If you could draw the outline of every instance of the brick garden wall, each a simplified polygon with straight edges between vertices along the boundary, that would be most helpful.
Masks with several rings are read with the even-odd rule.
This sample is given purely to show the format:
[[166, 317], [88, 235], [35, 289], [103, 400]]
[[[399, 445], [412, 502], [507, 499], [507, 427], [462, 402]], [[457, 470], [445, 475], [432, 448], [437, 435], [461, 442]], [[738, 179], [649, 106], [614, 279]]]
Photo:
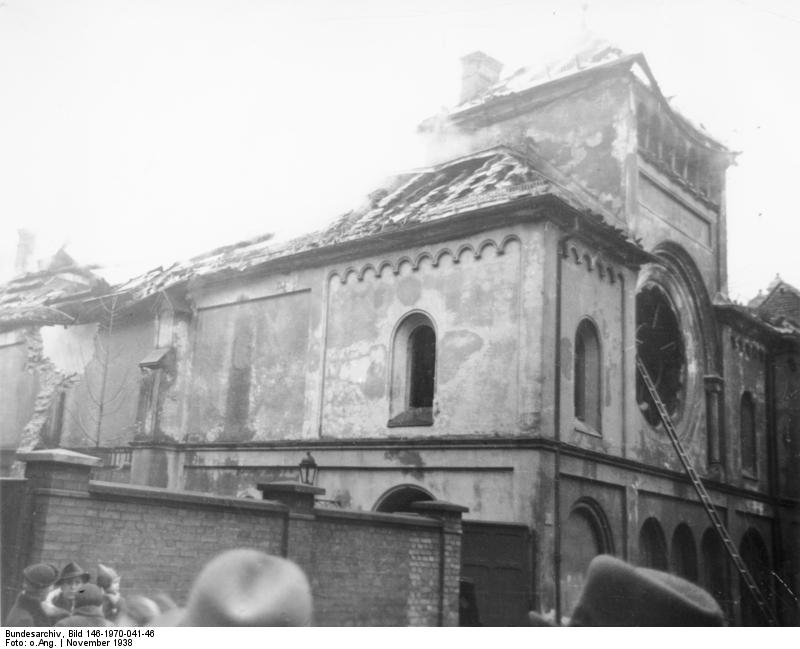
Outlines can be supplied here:
[[[315, 508], [302, 511], [277, 502], [221, 497], [189, 492], [89, 481], [90, 466], [29, 460], [26, 471], [28, 502], [22, 517], [32, 521], [25, 544], [27, 551], [18, 558], [20, 566], [43, 560], [61, 566], [74, 560], [94, 575], [98, 561], [112, 566], [122, 574], [124, 592], [154, 594], [162, 590], [183, 604], [193, 579], [207, 560], [226, 548], [249, 547], [292, 558], [307, 571], [315, 601], [315, 624], [322, 626], [377, 625], [458, 625], [458, 581], [460, 569], [460, 516], [372, 514]], [[15, 573], [4, 565], [3, 581]], [[2, 513], [4, 529], [8, 518], [5, 507]]]

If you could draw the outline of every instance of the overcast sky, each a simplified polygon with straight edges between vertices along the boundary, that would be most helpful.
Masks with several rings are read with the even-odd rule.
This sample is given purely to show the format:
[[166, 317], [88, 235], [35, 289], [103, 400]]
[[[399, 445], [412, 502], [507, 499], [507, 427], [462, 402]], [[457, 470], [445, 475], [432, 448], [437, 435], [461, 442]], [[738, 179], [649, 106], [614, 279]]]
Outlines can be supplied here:
[[226, 244], [270, 231], [287, 237], [320, 227], [359, 202], [385, 175], [426, 163], [414, 131], [418, 122], [458, 99], [461, 56], [478, 48], [507, 64], [504, 72], [551, 59], [578, 45], [589, 29], [630, 52], [644, 52], [664, 92], [685, 114], [742, 155], [728, 174], [730, 294], [741, 301], [754, 295], [778, 274], [800, 287], [797, 250], [800, 239], [795, 193], [800, 177], [800, 92], [796, 67], [800, 57], [800, 4], [792, 0], [460, 0], [346, 1], [144, 0], [1, 0], [0, 5], [0, 278], [7, 279], [13, 269], [18, 227], [34, 231], [39, 256], [53, 254], [62, 244], [77, 261], [100, 265], [99, 273], [114, 281]]

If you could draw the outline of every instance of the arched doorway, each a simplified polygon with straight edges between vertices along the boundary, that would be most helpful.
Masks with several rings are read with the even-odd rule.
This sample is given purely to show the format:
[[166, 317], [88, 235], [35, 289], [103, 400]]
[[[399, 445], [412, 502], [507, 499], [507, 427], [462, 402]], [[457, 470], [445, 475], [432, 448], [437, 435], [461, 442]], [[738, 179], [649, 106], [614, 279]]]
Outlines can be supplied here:
[[671, 546], [671, 568], [674, 573], [694, 582], [698, 582], [697, 550], [693, 535], [689, 526], [685, 523], [681, 523], [676, 528], [673, 534]]
[[[769, 556], [765, 544], [760, 534], [753, 528], [749, 528], [744, 535], [740, 544], [740, 555], [769, 605], [771, 605], [770, 567]], [[744, 580], [740, 578], [741, 620], [743, 626], [766, 626], [768, 622], [760, 610], [756, 601], [751, 594]]]
[[639, 536], [639, 564], [642, 566], [664, 571], [668, 571], [669, 567], [668, 564], [666, 539], [661, 525], [655, 517], [650, 517], [643, 523]]
[[584, 584], [586, 572], [589, 564], [595, 556], [606, 553], [613, 554], [613, 544], [608, 524], [604, 513], [597, 503], [589, 499], [580, 499], [573, 507], [562, 529], [561, 551], [561, 589], [562, 615], [569, 616], [576, 605]]
[[411, 504], [418, 501], [425, 501], [434, 500], [433, 495], [427, 490], [414, 484], [403, 484], [391, 488], [379, 497], [374, 506], [373, 511], [386, 513], [407, 512], [411, 512]]

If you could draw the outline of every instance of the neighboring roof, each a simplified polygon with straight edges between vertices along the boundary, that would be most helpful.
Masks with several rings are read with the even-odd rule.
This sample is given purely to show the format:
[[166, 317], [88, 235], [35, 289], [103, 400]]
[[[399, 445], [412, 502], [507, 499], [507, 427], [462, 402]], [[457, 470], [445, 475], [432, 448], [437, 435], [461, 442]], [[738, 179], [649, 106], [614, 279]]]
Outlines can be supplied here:
[[139, 300], [195, 278], [211, 276], [221, 272], [245, 271], [266, 262], [403, 230], [412, 226], [446, 220], [451, 217], [494, 206], [501, 206], [524, 197], [553, 196], [582, 213], [597, 228], [603, 228], [607, 235], [633, 246], [624, 234], [604, 221], [600, 210], [590, 209], [586, 205], [596, 206], [565, 179], [552, 180], [558, 173], [548, 169], [548, 176], [536, 169], [540, 164], [507, 147], [499, 146], [429, 168], [397, 175], [372, 192], [364, 205], [341, 216], [325, 229], [284, 242], [276, 242], [267, 236], [223, 247], [163, 269], [158, 268], [114, 287], [114, 294], [128, 294], [130, 300]]
[[0, 327], [7, 328], [16, 326], [58, 324], [71, 324], [75, 317], [65, 308], [65, 304], [79, 298], [85, 298], [108, 290], [108, 284], [88, 267], [79, 265], [62, 249], [46, 261], [43, 269], [16, 277], [4, 285], [0, 285]]
[[762, 297], [761, 293], [750, 302], [748, 306], [755, 307], [759, 314], [773, 320], [780, 319], [788, 320], [800, 327], [800, 290], [781, 279], [779, 274], [768, 287], [766, 295]]

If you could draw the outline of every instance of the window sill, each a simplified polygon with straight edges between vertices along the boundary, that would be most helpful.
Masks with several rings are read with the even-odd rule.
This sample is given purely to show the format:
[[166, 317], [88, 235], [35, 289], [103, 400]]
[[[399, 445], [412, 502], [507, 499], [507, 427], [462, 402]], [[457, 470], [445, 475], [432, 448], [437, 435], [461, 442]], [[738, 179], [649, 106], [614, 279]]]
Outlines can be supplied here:
[[391, 428], [398, 427], [433, 426], [433, 421], [432, 408], [412, 408], [398, 414], [387, 421], [387, 427]]
[[578, 432], [602, 439], [602, 434], [598, 431], [584, 422], [578, 419], [574, 419], [573, 422], [574, 430]]

